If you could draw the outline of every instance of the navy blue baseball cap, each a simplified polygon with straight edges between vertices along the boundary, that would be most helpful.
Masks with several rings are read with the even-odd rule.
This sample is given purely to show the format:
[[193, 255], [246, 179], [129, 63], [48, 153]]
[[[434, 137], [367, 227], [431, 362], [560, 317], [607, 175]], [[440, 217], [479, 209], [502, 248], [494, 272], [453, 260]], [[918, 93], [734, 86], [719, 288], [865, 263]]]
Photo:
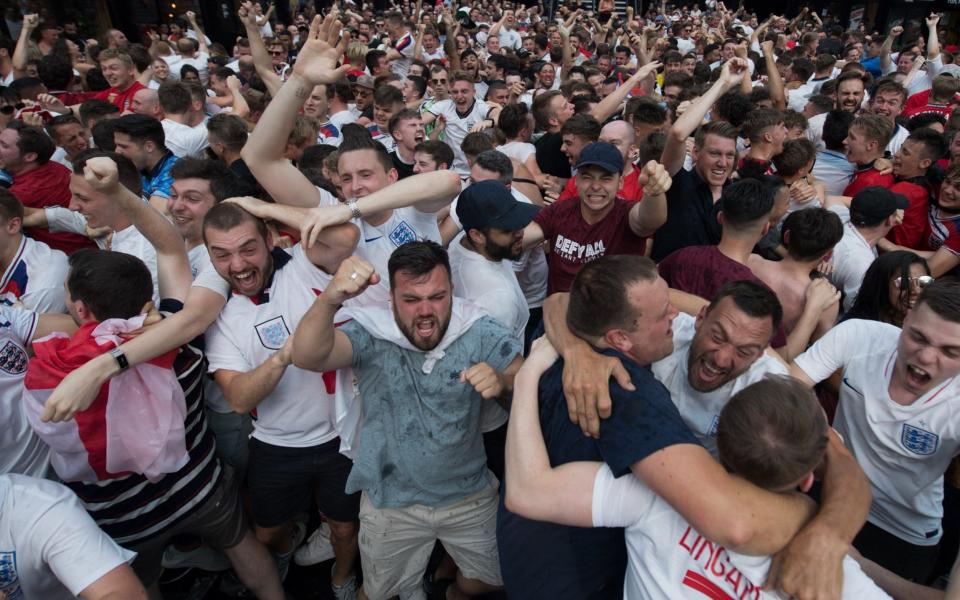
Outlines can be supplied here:
[[624, 166], [623, 157], [619, 150], [613, 144], [606, 142], [594, 142], [589, 144], [582, 149], [575, 167], [578, 170], [586, 166], [593, 165], [598, 166], [611, 173], [622, 173]]
[[456, 212], [464, 229], [481, 229], [489, 227], [510, 231], [525, 228], [532, 220], [540, 208], [536, 205], [518, 201], [514, 197], [509, 188], [497, 180], [487, 180], [469, 185], [460, 195], [457, 201]]

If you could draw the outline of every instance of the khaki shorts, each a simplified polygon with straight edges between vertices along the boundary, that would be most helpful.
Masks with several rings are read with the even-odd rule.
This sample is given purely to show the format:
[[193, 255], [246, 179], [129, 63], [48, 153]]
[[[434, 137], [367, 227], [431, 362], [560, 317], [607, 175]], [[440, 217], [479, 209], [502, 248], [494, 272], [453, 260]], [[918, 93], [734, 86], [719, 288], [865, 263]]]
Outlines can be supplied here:
[[436, 540], [440, 540], [464, 576], [497, 586], [502, 585], [496, 539], [498, 484], [495, 483], [455, 504], [439, 508], [416, 505], [398, 509], [378, 509], [373, 506], [365, 492], [361, 497], [360, 514], [359, 545], [364, 577], [364, 591], [371, 600], [381, 600], [402, 593], [418, 589]]

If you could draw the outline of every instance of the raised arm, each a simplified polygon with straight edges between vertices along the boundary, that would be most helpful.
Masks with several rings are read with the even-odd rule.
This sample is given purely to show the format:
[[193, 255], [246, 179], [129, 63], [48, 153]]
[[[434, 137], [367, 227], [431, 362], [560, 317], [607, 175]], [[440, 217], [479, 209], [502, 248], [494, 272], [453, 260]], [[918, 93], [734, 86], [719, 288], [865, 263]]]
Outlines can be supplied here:
[[353, 359], [352, 343], [347, 335], [335, 329], [334, 316], [344, 302], [361, 294], [366, 288], [379, 282], [380, 277], [370, 263], [358, 257], [354, 256], [343, 261], [336, 273], [334, 279], [316, 300], [301, 320], [294, 334], [292, 362], [299, 368], [321, 372], [334, 370], [351, 366]]
[[776, 64], [774, 53], [774, 41], [764, 41], [761, 47], [762, 52], [765, 63], [767, 75], [767, 88], [775, 108], [779, 110], [784, 110], [787, 104], [785, 91], [782, 79]]
[[418, 27], [414, 48], [414, 60], [422, 60], [422, 42], [426, 27], [426, 24], [420, 23]]
[[894, 39], [902, 34], [904, 30], [902, 26], [898, 25], [891, 28], [881, 47], [880, 54], [880, 60], [881, 72], [885, 74], [891, 69], [891, 52]]
[[232, 114], [245, 120], [250, 114], [249, 106], [241, 91], [241, 84], [239, 78], [234, 75], [227, 77], [226, 84], [232, 96]]
[[140, 233], [154, 246], [157, 257], [158, 286], [160, 298], [169, 298], [184, 301], [192, 283], [192, 274], [183, 239], [170, 222], [160, 213], [120, 183], [116, 164], [110, 157], [96, 157], [88, 160], [84, 169], [84, 178], [89, 185], [105, 195], [122, 210]]
[[192, 11], [188, 11], [185, 15], [188, 20], [191, 27], [194, 31], [197, 37], [197, 41], [199, 46], [199, 52], [205, 54], [209, 54], [209, 48], [206, 42], [206, 35], [196, 19], [196, 14]]
[[[271, 59], [263, 40], [253, 4], [246, 0], [238, 10], [237, 15], [245, 29], [257, 74], [261, 77], [270, 94], [275, 97], [282, 84], [280, 78], [273, 70]], [[269, 11], [273, 10], [272, 4]]]
[[241, 155], [254, 175], [267, 192], [271, 194], [277, 202], [293, 206], [309, 207], [316, 206], [319, 201], [318, 192], [305, 176], [283, 156], [284, 150], [297, 113], [316, 85], [333, 83], [345, 76], [350, 67], [346, 65], [337, 68], [337, 61], [343, 54], [350, 36], [344, 36], [338, 41], [340, 25], [330, 14], [321, 22], [320, 17], [315, 17], [311, 24], [307, 42], [303, 45], [289, 79], [281, 87], [267, 107], [244, 147]]
[[598, 122], [603, 123], [620, 109], [621, 105], [625, 100], [627, 96], [633, 88], [656, 71], [660, 66], [660, 62], [652, 62], [640, 68], [628, 79], [613, 92], [601, 100], [592, 111], [591, 113]]
[[24, 76], [26, 71], [30, 38], [33, 32], [39, 24], [39, 16], [36, 14], [28, 14], [23, 16], [23, 21], [12, 58], [12, 65], [14, 72], [14, 79], [19, 78]]
[[561, 70], [564, 77], [568, 76], [573, 63], [572, 50], [569, 39], [570, 35], [570, 24], [558, 24], [558, 32], [560, 33], [562, 42], [562, 55]]
[[927, 52], [927, 61], [934, 61], [940, 54], [940, 46], [937, 28], [940, 19], [940, 15], [936, 13], [931, 13], [926, 19], [926, 23], [928, 27]]
[[652, 160], [645, 165], [639, 176], [639, 183], [644, 190], [643, 201], [634, 205], [629, 212], [629, 225], [634, 234], [641, 237], [650, 237], [667, 221], [667, 203], [666, 194], [673, 181], [662, 164]]
[[227, 201], [236, 203], [258, 218], [274, 221], [309, 234], [302, 236], [304, 250], [309, 260], [315, 265], [328, 273], [334, 273], [342, 262], [354, 252], [359, 236], [359, 228], [347, 222], [320, 230], [315, 237], [310, 235], [314, 227], [313, 220], [316, 209], [309, 209], [266, 202], [252, 197], [229, 198]]
[[592, 506], [593, 482], [601, 463], [573, 462], [555, 468], [551, 467], [539, 422], [538, 397], [538, 385], [540, 377], [557, 358], [557, 353], [544, 337], [534, 341], [530, 354], [515, 378], [513, 399], [506, 441], [506, 481], [505, 504], [507, 509], [529, 518], [582, 527], [592, 526]]
[[698, 128], [706, 114], [718, 99], [728, 91], [736, 86], [748, 71], [748, 64], [744, 59], [734, 58], [729, 60], [724, 64], [719, 78], [708, 91], [697, 99], [676, 121], [671, 128], [666, 140], [665, 147], [660, 161], [672, 178], [683, 166], [686, 150], [686, 140]]

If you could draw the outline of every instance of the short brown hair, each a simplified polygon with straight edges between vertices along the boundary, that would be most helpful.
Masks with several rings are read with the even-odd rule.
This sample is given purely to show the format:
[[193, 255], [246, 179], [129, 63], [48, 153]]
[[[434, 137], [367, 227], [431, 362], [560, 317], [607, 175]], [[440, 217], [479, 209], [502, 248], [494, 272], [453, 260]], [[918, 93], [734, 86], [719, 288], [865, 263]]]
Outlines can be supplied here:
[[738, 134], [737, 128], [725, 121], [712, 121], [699, 127], [696, 132], [694, 138], [695, 147], [698, 149], [702, 148], [708, 135], [716, 135], [720, 137], [736, 141]]
[[256, 217], [235, 203], [222, 202], [214, 205], [206, 214], [203, 221], [202, 229], [204, 242], [207, 243], [206, 232], [209, 228], [221, 231], [228, 231], [246, 222], [251, 222], [255, 224], [258, 233], [265, 241], [267, 237], [267, 229], [264, 221]]
[[828, 432], [826, 419], [812, 389], [796, 379], [783, 375], [772, 375], [743, 389], [731, 398], [721, 412], [717, 428], [717, 447], [721, 463], [730, 470], [758, 486], [770, 490], [781, 490], [795, 483], [815, 469], [823, 457], [828, 441]]
[[129, 159], [122, 155], [112, 152], [96, 149], [89, 149], [80, 153], [72, 163], [73, 167], [73, 174], [83, 176], [87, 161], [92, 158], [99, 157], [107, 157], [114, 161], [118, 168], [119, 182], [131, 192], [138, 196], [142, 194], [142, 181], [139, 171]]
[[113, 59], [119, 59], [123, 64], [129, 68], [135, 67], [133, 60], [130, 55], [113, 48], [107, 48], [98, 53], [97, 60], [98, 64], [103, 62], [104, 60]]
[[856, 127], [860, 129], [868, 140], [877, 142], [880, 149], [886, 147], [893, 133], [893, 124], [885, 118], [874, 114], [861, 114], [854, 119], [849, 128]]
[[632, 329], [632, 323], [636, 316], [636, 309], [627, 297], [627, 289], [634, 283], [655, 281], [658, 276], [657, 266], [648, 258], [629, 255], [607, 255], [584, 265], [577, 274], [571, 286], [566, 321], [568, 328], [575, 334], [588, 340], [600, 338], [608, 331], [615, 328]]
[[789, 140], [784, 143], [782, 152], [772, 158], [773, 162], [777, 170], [777, 174], [783, 177], [790, 177], [797, 174], [798, 172], [816, 158], [816, 147], [809, 139], [803, 138], [798, 139]]
[[0, 218], [2, 218], [7, 222], [15, 218], [19, 218], [22, 222], [24, 215], [24, 209], [22, 204], [16, 196], [6, 188], [0, 188]]
[[536, 124], [537, 128], [544, 130], [549, 129], [550, 125], [549, 121], [557, 116], [551, 108], [551, 101], [558, 96], [562, 96], [562, 92], [558, 90], [552, 90], [539, 95], [533, 100], [532, 111]]

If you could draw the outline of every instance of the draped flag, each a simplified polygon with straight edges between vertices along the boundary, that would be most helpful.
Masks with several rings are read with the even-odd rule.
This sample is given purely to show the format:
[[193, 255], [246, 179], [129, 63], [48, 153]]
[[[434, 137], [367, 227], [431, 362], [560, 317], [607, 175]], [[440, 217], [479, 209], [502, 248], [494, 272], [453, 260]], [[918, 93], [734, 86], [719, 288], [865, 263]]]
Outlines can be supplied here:
[[51, 462], [61, 480], [91, 482], [137, 473], [154, 482], [186, 465], [189, 459], [186, 448], [185, 431], [186, 404], [183, 391], [172, 368], [177, 349], [120, 374], [102, 386], [91, 406], [64, 423], [42, 422], [40, 418], [45, 403], [59, 382], [72, 371], [124, 342], [118, 334], [134, 330], [142, 326], [144, 315], [130, 320], [116, 319], [85, 324], [72, 336], [56, 333], [35, 341], [32, 346], [36, 357], [30, 361], [25, 379], [23, 399], [28, 420], [37, 434], [51, 449]]

